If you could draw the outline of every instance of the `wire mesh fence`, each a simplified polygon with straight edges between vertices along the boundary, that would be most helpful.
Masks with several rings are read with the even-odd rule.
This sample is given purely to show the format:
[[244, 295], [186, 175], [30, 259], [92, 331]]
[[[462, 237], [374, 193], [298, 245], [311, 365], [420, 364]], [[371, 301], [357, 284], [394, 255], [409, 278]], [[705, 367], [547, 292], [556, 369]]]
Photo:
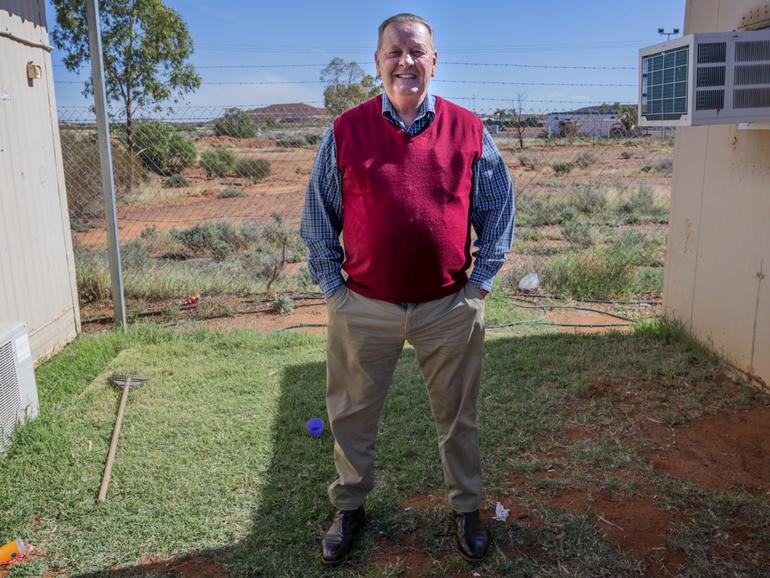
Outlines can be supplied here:
[[[305, 249], [297, 234], [307, 181], [318, 146], [332, 120], [324, 109], [302, 103], [255, 108], [201, 107], [175, 108], [173, 112], [137, 111], [130, 120], [116, 111], [111, 127], [114, 183], [127, 298], [141, 305], [196, 294], [219, 295], [284, 291], [318, 291], [307, 274]], [[576, 111], [545, 114], [514, 109], [477, 111], [495, 140], [513, 178], [517, 193], [517, 239], [512, 260], [502, 278], [514, 283], [529, 270], [543, 270], [562, 253], [590, 252], [607, 230], [625, 236], [630, 227], [659, 237], [665, 232], [672, 173], [672, 133], [644, 131], [634, 127], [620, 113], [601, 107], [589, 107]], [[88, 108], [59, 108], [60, 134], [81, 301], [84, 305], [104, 303], [109, 297], [106, 236], [95, 121]], [[663, 275], [656, 271], [649, 285], [635, 287], [635, 292], [655, 291]], [[660, 241], [656, 257], [643, 266], [661, 268]]]

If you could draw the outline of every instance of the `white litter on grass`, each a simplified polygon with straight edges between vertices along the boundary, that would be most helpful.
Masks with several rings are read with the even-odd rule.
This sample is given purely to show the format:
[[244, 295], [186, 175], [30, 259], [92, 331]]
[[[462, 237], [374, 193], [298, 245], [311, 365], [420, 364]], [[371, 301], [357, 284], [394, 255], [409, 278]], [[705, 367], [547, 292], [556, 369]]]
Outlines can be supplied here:
[[496, 507], [494, 519], [498, 521], [506, 521], [510, 513], [510, 510], [505, 508], [500, 502], [496, 502]]
[[522, 290], [533, 290], [539, 288], [539, 276], [535, 273], [530, 273], [526, 275], [519, 281], [518, 288]]

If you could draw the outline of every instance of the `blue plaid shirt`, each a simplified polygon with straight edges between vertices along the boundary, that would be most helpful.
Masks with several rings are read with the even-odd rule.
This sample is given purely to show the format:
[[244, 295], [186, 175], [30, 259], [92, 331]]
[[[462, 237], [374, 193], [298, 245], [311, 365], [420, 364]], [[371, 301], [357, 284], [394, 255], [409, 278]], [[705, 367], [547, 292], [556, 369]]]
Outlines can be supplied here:
[[[321, 144], [310, 175], [299, 233], [309, 248], [309, 271], [313, 280], [319, 284], [326, 299], [334, 294], [344, 282], [341, 271], [345, 254], [339, 240], [343, 222], [342, 195], [342, 177], [336, 163], [336, 145], [332, 126], [327, 132]], [[493, 279], [503, 264], [511, 247], [515, 212], [513, 186], [501, 155], [488, 131], [484, 128], [481, 158], [473, 165], [473, 196], [471, 221], [477, 235], [474, 265], [469, 281], [487, 291], [491, 290]], [[435, 96], [429, 95], [424, 101], [413, 124], [407, 129], [385, 94], [382, 94], [382, 115], [412, 136], [418, 134], [432, 123], [435, 117]]]

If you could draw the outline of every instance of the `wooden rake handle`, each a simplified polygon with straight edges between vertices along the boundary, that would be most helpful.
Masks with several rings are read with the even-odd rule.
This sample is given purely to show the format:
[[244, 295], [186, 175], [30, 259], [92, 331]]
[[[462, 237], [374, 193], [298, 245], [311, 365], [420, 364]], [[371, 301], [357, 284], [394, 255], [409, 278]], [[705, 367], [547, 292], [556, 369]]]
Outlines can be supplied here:
[[102, 479], [101, 485], [98, 496], [98, 502], [103, 502], [106, 500], [108, 487], [110, 482], [112, 468], [115, 458], [118, 440], [126, 405], [132, 378], [128, 377], [125, 383], [115, 424], [114, 426], [112, 438]]

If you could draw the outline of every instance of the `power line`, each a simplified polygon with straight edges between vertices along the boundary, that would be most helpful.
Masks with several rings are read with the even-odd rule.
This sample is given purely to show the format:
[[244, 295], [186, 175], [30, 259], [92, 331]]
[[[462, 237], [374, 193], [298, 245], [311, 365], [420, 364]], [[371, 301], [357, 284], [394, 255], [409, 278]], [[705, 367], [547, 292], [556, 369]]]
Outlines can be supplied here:
[[[471, 66], [478, 67], [508, 67], [515, 68], [548, 69], [587, 70], [638, 70], [638, 67], [634, 66], [594, 65], [547, 65], [531, 64], [509, 63], [489, 63], [467, 62], [441, 61], [440, 64], [445, 65]], [[263, 65], [259, 64], [239, 65], [196, 65], [195, 69], [270, 69], [274, 68], [278, 69], [283, 68], [321, 68], [326, 67], [329, 63], [323, 63], [309, 64], [269, 64]], [[53, 66], [59, 68], [66, 68], [66, 65], [60, 64], [54, 64]], [[362, 66], [366, 66], [370, 63], [363, 63]], [[86, 64], [80, 68], [87, 68]]]
[[[624, 40], [622, 41], [605, 41], [570, 43], [515, 44], [505, 45], [439, 46], [439, 52], [448, 52], [461, 51], [465, 53], [503, 52], [508, 51], [534, 52], [567, 50], [571, 51], [628, 47], [639, 47], [649, 44], [650, 40]], [[196, 45], [199, 51], [240, 50], [271, 53], [298, 53], [339, 52], [346, 54], [355, 53], [361, 53], [372, 54], [372, 46], [324, 46], [320, 45], [299, 47], [295, 45], [262, 45], [243, 43], [204, 43]]]
[[505, 67], [524, 68], [547, 69], [560, 69], [583, 70], [638, 70], [637, 66], [605, 66], [601, 65], [591, 66], [549, 65], [515, 64], [517, 63], [485, 63], [461, 62], [441, 61], [440, 64], [449, 65], [458, 65], [482, 67]]
[[[528, 86], [550, 86], [573, 87], [635, 87], [638, 85], [631, 83], [578, 83], [556, 82], [537, 82], [503, 81], [463, 80], [453, 80], [435, 79], [431, 82], [442, 83], [471, 84], [476, 85], [505, 85]], [[325, 82], [320, 80], [298, 80], [296, 81], [207, 81], [201, 82], [201, 85], [282, 85], [305, 84], [325, 84]], [[55, 84], [82, 84], [82, 81], [75, 81], [55, 80]]]

